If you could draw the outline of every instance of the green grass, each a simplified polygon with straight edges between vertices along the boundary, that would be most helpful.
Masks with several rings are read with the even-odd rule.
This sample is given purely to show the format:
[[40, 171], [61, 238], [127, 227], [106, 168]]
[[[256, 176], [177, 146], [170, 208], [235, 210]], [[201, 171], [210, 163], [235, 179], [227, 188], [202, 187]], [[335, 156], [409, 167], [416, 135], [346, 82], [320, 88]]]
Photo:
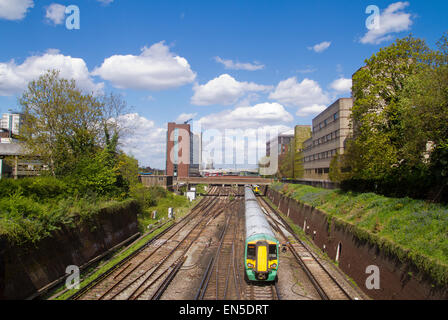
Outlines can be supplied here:
[[280, 184], [276, 183], [272, 188], [301, 202], [312, 206], [328, 214], [328, 221], [349, 229], [360, 238], [376, 245], [399, 258], [402, 262], [407, 261], [414, 263], [417, 268], [431, 275], [440, 285], [448, 285], [448, 206], [407, 198], [390, 198], [371, 193], [342, 192], [341, 190], [330, 190], [301, 185]]
[[32, 197], [26, 197], [20, 191], [8, 196], [0, 197], [0, 236], [11, 244], [17, 246], [33, 246], [38, 247], [40, 241], [51, 236], [55, 231], [60, 230], [62, 226], [74, 228], [81, 223], [89, 223], [94, 220], [98, 213], [103, 209], [112, 212], [121, 207], [128, 205], [130, 199], [122, 201], [107, 199], [76, 198], [71, 198], [52, 200], [38, 200]]
[[[146, 208], [138, 217], [140, 231], [143, 232], [153, 225], [154, 225], [162, 221], [166, 221], [168, 218], [168, 208], [174, 208], [175, 216], [176, 219], [181, 218], [189, 212], [191, 208], [195, 206], [201, 198], [198, 198], [194, 201], [190, 203], [185, 196], [180, 196], [170, 192], [167, 192], [166, 197], [158, 199], [157, 205]], [[157, 220], [152, 219], [152, 212], [157, 210]]]
[[[167, 222], [163, 227], [155, 230], [134, 243], [125, 250], [117, 253], [111, 258], [98, 266], [90, 268], [83, 273], [84, 277], [79, 285], [81, 289], [97, 278], [102, 274], [127, 257], [142, 247], [148, 242], [173, 224], [173, 221], [168, 221], [168, 208], [171, 207], [175, 208], [175, 215], [177, 220], [185, 216], [201, 199], [201, 197], [190, 203], [184, 196], [179, 196], [169, 192], [167, 192], [166, 197], [158, 199], [158, 205], [145, 209], [143, 213], [138, 216], [140, 232], [146, 232], [149, 226], [161, 225]], [[76, 290], [69, 290], [57, 298], [57, 300], [66, 300], [76, 292]], [[156, 209], [160, 214], [158, 216], [159, 220], [152, 220], [150, 214]], [[62, 286], [47, 296], [51, 296], [64, 289], [65, 285]]]

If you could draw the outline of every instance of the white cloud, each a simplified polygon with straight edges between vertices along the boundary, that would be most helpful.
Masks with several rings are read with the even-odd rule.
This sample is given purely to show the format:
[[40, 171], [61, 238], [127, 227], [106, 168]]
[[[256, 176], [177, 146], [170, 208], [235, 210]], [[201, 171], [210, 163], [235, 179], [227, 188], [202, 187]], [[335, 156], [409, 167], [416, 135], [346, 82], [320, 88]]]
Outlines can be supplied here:
[[63, 5], [55, 3], [52, 4], [46, 8], [46, 18], [47, 20], [52, 22], [56, 25], [59, 25], [63, 23], [65, 19], [65, 11], [66, 7]]
[[270, 86], [259, 85], [251, 82], [240, 82], [236, 80], [228, 74], [224, 74], [214, 79], [203, 85], [194, 84], [194, 94], [191, 100], [192, 104], [201, 106], [218, 104], [227, 105], [234, 104], [247, 93], [254, 92], [268, 91], [273, 88]]
[[268, 126], [284, 125], [293, 121], [294, 119], [292, 115], [279, 103], [262, 103], [254, 106], [244, 107], [238, 107], [232, 110], [226, 110], [218, 113], [212, 114], [202, 117], [199, 121], [204, 128], [227, 129], [232, 129], [239, 128], [243, 129], [252, 128], [256, 128]]
[[301, 117], [305, 117], [319, 114], [327, 108], [325, 105], [321, 105], [315, 104], [313, 105], [301, 108], [297, 111], [296, 115]]
[[258, 70], [264, 69], [265, 66], [257, 63], [254, 64], [250, 63], [245, 63], [235, 62], [232, 60], [225, 60], [219, 57], [215, 57], [215, 60], [219, 63], [223, 64], [224, 65], [226, 69], [237, 70], [257, 71]]
[[325, 41], [324, 42], [317, 44], [311, 47], [308, 47], [309, 50], [312, 50], [318, 53], [320, 53], [324, 51], [330, 47], [331, 43], [332, 42]]
[[366, 44], [379, 44], [385, 41], [391, 40], [393, 37], [390, 33], [396, 33], [409, 30], [412, 24], [411, 14], [403, 12], [402, 10], [409, 6], [409, 2], [397, 2], [388, 6], [380, 16], [379, 24], [379, 28], [376, 29], [374, 28], [368, 31], [360, 41], [361, 43]]
[[123, 126], [128, 128], [128, 129], [121, 138], [121, 149], [125, 152], [132, 155], [139, 160], [140, 165], [148, 165], [154, 168], [165, 169], [166, 149], [166, 135], [167, 129], [163, 128], [157, 127], [154, 122], [136, 113], [120, 116], [119, 120]]
[[21, 20], [25, 17], [28, 10], [29, 9], [34, 7], [34, 3], [33, 0], [0, 0], [0, 19], [13, 20]]
[[194, 119], [197, 115], [197, 113], [182, 113], [176, 120], [175, 122], [178, 123], [182, 123], [187, 121], [191, 119]]
[[20, 65], [16, 64], [14, 60], [4, 63], [0, 63], [0, 96], [6, 96], [21, 93], [26, 87], [29, 81], [35, 80], [49, 69], [55, 69], [60, 71], [60, 77], [68, 79], [74, 79], [80, 88], [88, 91], [101, 92], [105, 84], [101, 83], [94, 83], [90, 75], [86, 64], [82, 58], [74, 58], [62, 55], [58, 50], [52, 49], [39, 56], [30, 56]]
[[275, 100], [288, 106], [306, 107], [312, 105], [317, 104], [321, 105], [329, 103], [330, 100], [328, 96], [316, 81], [305, 78], [302, 82], [298, 83], [297, 78], [293, 77], [279, 83], [274, 91], [269, 95], [269, 99]]
[[193, 82], [197, 75], [192, 71], [188, 62], [184, 57], [177, 56], [170, 52], [169, 48], [163, 41], [153, 45], [149, 48], [143, 47], [142, 52], [139, 56], [129, 55], [115, 55], [105, 59], [101, 67], [95, 69], [92, 74], [100, 77], [111, 82], [116, 88], [125, 89], [136, 89], [156, 91], [179, 87]]
[[338, 92], [342, 93], [347, 92], [351, 92], [352, 84], [352, 79], [342, 78], [341, 78], [332, 82], [332, 83], [330, 86], [330, 87]]

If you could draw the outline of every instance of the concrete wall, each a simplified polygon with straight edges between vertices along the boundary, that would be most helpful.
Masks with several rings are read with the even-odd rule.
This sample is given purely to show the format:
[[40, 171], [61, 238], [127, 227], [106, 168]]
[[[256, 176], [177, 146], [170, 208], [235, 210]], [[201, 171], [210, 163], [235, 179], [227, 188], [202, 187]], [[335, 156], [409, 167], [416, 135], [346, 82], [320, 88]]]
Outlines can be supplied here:
[[[327, 215], [321, 211], [312, 207], [289, 198], [274, 190], [268, 188], [267, 196], [284, 214], [289, 216], [297, 225], [303, 228], [306, 220], [306, 231], [311, 237], [316, 230], [316, 235], [313, 240], [319, 248], [327, 253], [330, 258], [335, 259], [339, 245], [341, 245], [339, 264], [340, 269], [350, 276], [367, 295], [374, 299], [448, 299], [448, 288], [437, 288], [432, 286], [434, 282], [427, 275], [420, 273], [411, 263], [402, 263], [396, 257], [388, 255], [381, 251], [379, 247], [357, 237], [347, 228], [334, 223], [329, 225]], [[379, 266], [380, 272], [380, 290], [368, 290], [365, 285], [366, 279], [371, 274], [366, 274], [366, 268], [371, 265]]]
[[65, 275], [66, 267], [70, 265], [81, 266], [96, 257], [138, 232], [138, 226], [137, 217], [138, 207], [136, 202], [130, 202], [124, 207], [116, 210], [106, 209], [102, 210], [93, 223], [83, 224], [76, 228], [61, 227], [62, 229], [53, 233], [52, 237], [42, 240], [36, 247], [14, 246], [9, 243], [4, 238], [0, 238], [0, 299], [25, 299], [50, 283]]

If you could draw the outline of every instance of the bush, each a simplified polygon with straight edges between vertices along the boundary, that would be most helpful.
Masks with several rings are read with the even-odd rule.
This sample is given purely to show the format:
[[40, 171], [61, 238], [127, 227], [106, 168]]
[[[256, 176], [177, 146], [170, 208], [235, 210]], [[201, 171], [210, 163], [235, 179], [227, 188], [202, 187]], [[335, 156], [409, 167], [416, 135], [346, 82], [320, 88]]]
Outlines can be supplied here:
[[363, 193], [368, 192], [372, 192], [389, 197], [401, 198], [404, 197], [410, 197], [416, 199], [431, 200], [444, 203], [448, 202], [448, 187], [438, 193], [440, 186], [435, 185], [429, 177], [415, 176], [408, 175], [399, 178], [374, 179], [355, 179], [345, 180], [341, 182], [340, 186], [343, 191], [350, 191]]
[[83, 195], [91, 193], [95, 193], [101, 196], [121, 196], [126, 197], [128, 189], [118, 171], [114, 167], [110, 166], [107, 152], [104, 151], [99, 153], [93, 158], [84, 158], [78, 162], [78, 166], [74, 169], [73, 173], [65, 178], [74, 194]]
[[49, 203], [45, 204], [34, 201], [31, 197], [26, 197], [19, 191], [8, 197], [0, 198], [0, 235], [4, 235], [12, 243], [18, 244], [29, 243], [36, 243], [40, 240], [50, 235], [52, 231], [57, 230], [62, 224], [71, 222], [70, 216], [66, 214], [66, 210], [61, 210], [55, 205]]
[[136, 200], [142, 209], [151, 207], [157, 205], [157, 200], [147, 187], [146, 187], [141, 184], [136, 184], [132, 186], [131, 187], [130, 192], [130, 196]]
[[29, 197], [35, 200], [44, 200], [60, 198], [68, 193], [68, 188], [66, 183], [53, 177], [37, 177], [33, 178], [26, 178], [17, 180], [9, 179], [4, 179], [0, 180], [0, 197], [8, 197], [19, 192], [25, 197]]

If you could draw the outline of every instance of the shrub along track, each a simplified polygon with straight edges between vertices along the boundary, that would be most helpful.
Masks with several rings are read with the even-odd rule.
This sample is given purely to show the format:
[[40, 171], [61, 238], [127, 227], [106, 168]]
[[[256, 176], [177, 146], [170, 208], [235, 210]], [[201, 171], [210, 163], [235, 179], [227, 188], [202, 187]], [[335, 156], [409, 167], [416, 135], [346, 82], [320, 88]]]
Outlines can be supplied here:
[[[205, 227], [212, 213], [217, 214], [224, 211], [222, 204], [224, 199], [216, 198], [208, 198], [202, 200], [192, 211], [189, 215], [163, 232], [135, 254], [121, 262], [112, 270], [77, 294], [74, 299], [92, 300], [115, 299], [146, 299], [150, 296], [156, 298], [159, 290], [158, 284], [163, 282], [168, 278], [173, 277], [184, 261], [185, 254]], [[153, 288], [157, 288], [155, 293]]]
[[[265, 212], [268, 216], [272, 227], [285, 243], [299, 265], [304, 271], [319, 295], [324, 300], [344, 300], [361, 299], [356, 290], [346, 281], [342, 284], [341, 277], [335, 277], [334, 273], [329, 271], [327, 266], [325, 266], [323, 261], [318, 257], [314, 253], [307, 245], [300, 240], [289, 225], [273, 207], [263, 198], [259, 197], [259, 202]], [[289, 240], [291, 235], [293, 237], [293, 241]], [[285, 234], [285, 230], [289, 235]]]

